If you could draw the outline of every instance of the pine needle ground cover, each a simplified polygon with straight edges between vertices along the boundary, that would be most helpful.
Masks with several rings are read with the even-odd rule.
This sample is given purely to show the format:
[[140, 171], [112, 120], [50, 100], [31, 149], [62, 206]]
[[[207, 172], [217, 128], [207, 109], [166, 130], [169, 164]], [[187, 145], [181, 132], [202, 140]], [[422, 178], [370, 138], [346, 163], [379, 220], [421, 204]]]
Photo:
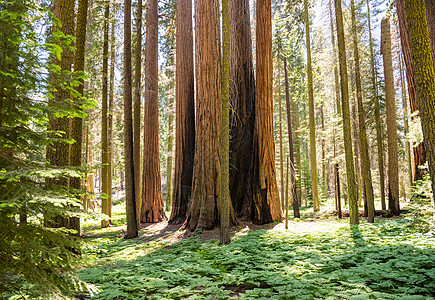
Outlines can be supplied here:
[[249, 231], [234, 238], [231, 244], [222, 246], [216, 240], [202, 241], [201, 234], [170, 245], [162, 241], [125, 240], [121, 238], [102, 238], [91, 240], [84, 252], [91, 266], [78, 272], [81, 279], [94, 287], [93, 299], [222, 299], [230, 297], [236, 299], [427, 299], [435, 299], [435, 237], [430, 234], [416, 233], [408, 221], [399, 219], [380, 223], [366, 224], [351, 228], [347, 224], [334, 221], [313, 228], [323, 228], [323, 230], [309, 230], [311, 222], [295, 222], [298, 226], [307, 224], [307, 230], [285, 230], [278, 226], [274, 229]]

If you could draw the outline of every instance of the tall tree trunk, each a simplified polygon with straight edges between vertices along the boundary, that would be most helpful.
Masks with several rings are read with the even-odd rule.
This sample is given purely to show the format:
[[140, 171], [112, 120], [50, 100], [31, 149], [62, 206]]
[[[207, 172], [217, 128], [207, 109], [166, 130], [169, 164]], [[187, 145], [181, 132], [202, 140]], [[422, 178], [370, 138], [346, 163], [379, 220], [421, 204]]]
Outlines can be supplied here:
[[344, 29], [342, 13], [341, 0], [335, 0], [335, 6], [337, 29], [340, 68], [341, 90], [343, 125], [344, 145], [345, 151], [347, 184], [350, 220], [350, 224], [359, 224], [359, 215], [357, 197], [357, 193], [352, 146], [349, 100], [348, 83], [348, 76], [346, 60], [346, 50], [344, 36]]
[[229, 0], [222, 0], [222, 49], [223, 53], [222, 58], [222, 111], [220, 145], [220, 165], [221, 169], [220, 204], [220, 241], [222, 244], [226, 244], [230, 243], [230, 203], [231, 205], [229, 186], [229, 116], [230, 106], [229, 83], [230, 39], [230, 33], [229, 24], [230, 20], [229, 11]]
[[280, 63], [281, 61], [279, 53], [277, 56], [278, 58], [278, 81], [277, 85], [278, 91], [278, 95], [279, 117], [279, 127], [280, 159], [280, 174], [281, 196], [280, 194], [281, 204], [281, 205], [283, 212], [285, 208], [284, 201], [284, 168], [283, 153], [282, 132], [282, 113], [281, 92], [281, 87], [280, 69], [281, 64]]
[[[329, 0], [329, 11], [331, 31], [331, 39], [333, 56], [334, 64], [334, 81], [335, 103], [335, 113], [339, 116], [341, 113], [340, 97], [339, 82], [337, 64], [336, 46], [333, 22], [332, 5], [331, 0]], [[336, 146], [335, 127], [335, 121], [334, 124], [333, 140], [334, 154], [334, 176], [335, 196], [336, 210], [338, 211], [338, 215], [340, 219], [342, 218], [341, 209], [340, 181], [339, 169], [339, 165], [337, 159], [337, 155], [336, 151], [337, 145]]]
[[432, 0], [424, 0], [425, 4], [426, 12], [426, 18], [428, 27], [430, 43], [431, 53], [433, 61], [433, 67], [435, 71], [435, 58], [434, 60], [435, 54], [435, 2]]
[[[295, 158], [296, 179], [297, 197], [299, 201], [299, 205], [302, 206], [302, 177], [301, 154], [301, 143], [299, 135], [299, 129], [300, 125], [299, 118], [299, 104], [297, 99], [296, 101], [292, 101], [291, 106], [293, 126], [294, 130], [293, 135], [294, 140], [293, 142], [294, 146]], [[296, 78], [293, 78], [293, 86], [296, 87]]]
[[108, 227], [110, 223], [111, 212], [109, 203], [111, 200], [111, 191], [108, 190], [108, 174], [110, 171], [108, 167], [108, 60], [109, 38], [109, 26], [110, 6], [110, 2], [106, 0], [104, 18], [104, 31], [103, 54], [103, 63], [102, 94], [102, 110], [101, 143], [101, 150], [102, 152], [101, 157], [102, 167], [101, 171], [102, 183], [102, 192], [101, 197], [102, 199], [101, 212], [109, 217], [110, 219], [102, 220], [101, 227]]
[[237, 217], [243, 219], [252, 220], [253, 192], [253, 172], [255, 159], [253, 154], [254, 144], [255, 104], [255, 82], [253, 64], [249, 2], [248, 0], [232, 0], [230, 3], [230, 45], [231, 49], [230, 54], [230, 91], [231, 95], [230, 128], [230, 190], [232, 203]]
[[[61, 22], [53, 22], [54, 32], [58, 30], [62, 32], [66, 36], [74, 36], [75, 20], [74, 6], [75, 2], [72, 0], [55, 0], [53, 10], [54, 17]], [[47, 146], [46, 153], [46, 157], [52, 166], [69, 166], [69, 144], [64, 141], [54, 141], [51, 145]], [[55, 133], [49, 134], [49, 138], [64, 139], [69, 138], [70, 127], [69, 126], [69, 118], [65, 117], [60, 117], [50, 116], [48, 130]], [[55, 90], [53, 93], [53, 99], [49, 101], [49, 105], [55, 108], [60, 104], [71, 97], [69, 90], [63, 83], [53, 79], [52, 82]], [[53, 59], [54, 64], [58, 65], [62, 72], [72, 70], [73, 57], [73, 53], [70, 48], [65, 45], [61, 44], [63, 50], [61, 54], [60, 60], [56, 58]], [[70, 218], [57, 216], [47, 221], [49, 226], [54, 227], [65, 227], [69, 229], [74, 229], [70, 223]], [[68, 178], [65, 176], [57, 180], [47, 180], [50, 182], [65, 186], [68, 186]]]
[[131, 80], [132, 76], [131, 67], [131, 0], [124, 0], [124, 96], [124, 140], [125, 162], [125, 188], [126, 210], [127, 231], [126, 238], [134, 238], [138, 236], [138, 231], [136, 214], [135, 187], [133, 152], [133, 139], [132, 116], [132, 85]]
[[424, 5], [423, 0], [408, 0], [405, 6], [409, 32], [412, 62], [416, 80], [416, 90], [422, 124], [423, 133], [425, 146], [428, 154], [429, 170], [431, 177], [433, 194], [435, 195], [435, 97], [434, 93], [435, 89], [435, 77], [433, 65], [434, 58], [431, 54], [430, 50], [429, 35], [426, 18], [424, 14]]
[[271, 10], [271, 0], [257, 0], [256, 15], [257, 26], [256, 27], [256, 48], [257, 88], [255, 112], [254, 149], [254, 155], [256, 159], [254, 171], [252, 221], [257, 224], [263, 224], [282, 220], [282, 214], [276, 178], [275, 159], [275, 152], [273, 122], [273, 107], [272, 86], [273, 82], [272, 33]]
[[320, 109], [321, 125], [322, 132], [321, 135], [321, 141], [322, 161], [322, 172], [323, 188], [326, 196], [328, 196], [328, 184], [326, 168], [326, 160], [325, 156], [326, 154], [325, 150], [326, 146], [325, 136], [324, 138], [325, 133], [324, 110], [324, 106], [322, 102]]
[[136, 212], [138, 227], [139, 229], [141, 227], [140, 223], [141, 209], [141, 172], [140, 168], [141, 162], [140, 146], [141, 140], [141, 96], [142, 86], [141, 81], [142, 71], [142, 27], [143, 5], [142, 0], [138, 0], [137, 4], [136, 19], [136, 43], [134, 53], [135, 64], [133, 105], [134, 106], [133, 117], [133, 159], [135, 167], [135, 190]]
[[383, 60], [385, 81], [385, 96], [387, 120], [388, 144], [388, 185], [389, 201], [388, 205], [390, 213], [393, 215], [399, 215], [400, 211], [399, 202], [399, 188], [398, 165], [397, 138], [397, 128], [395, 104], [394, 77], [393, 71], [391, 49], [391, 40], [389, 19], [387, 18], [382, 20], [381, 25], [381, 52], [383, 56]]
[[[287, 60], [284, 56], [284, 66], [285, 82], [286, 104], [287, 115], [288, 131], [289, 145], [290, 165], [291, 169], [290, 171], [290, 175], [292, 194], [291, 192], [292, 197], [292, 201], [294, 216], [296, 218], [300, 218], [299, 205], [296, 188], [296, 177], [295, 166], [294, 162], [295, 162], [293, 145], [293, 141], [292, 134], [293, 134], [292, 125], [291, 112], [290, 105], [291, 99], [290, 101], [289, 84], [288, 79]], [[288, 211], [288, 204], [287, 202], [286, 207]], [[286, 213], [286, 219], [288, 217]]]
[[380, 108], [378, 96], [377, 80], [376, 79], [375, 64], [373, 46], [373, 42], [371, 29], [370, 6], [369, 0], [367, 0], [367, 4], [368, 18], [367, 16], [368, 23], [369, 35], [370, 57], [371, 76], [372, 84], [372, 95], [375, 106], [374, 107], [375, 112], [376, 132], [377, 147], [378, 159], [378, 166], [380, 177], [381, 206], [383, 211], [386, 209], [385, 192], [385, 188], [384, 155], [382, 129], [380, 114]]
[[[415, 84], [415, 78], [413, 70], [411, 54], [410, 49], [410, 40], [409, 38], [407, 21], [405, 13], [405, 0], [396, 0], [396, 7], [399, 23], [401, 46], [402, 44], [402, 50], [404, 57], [409, 98], [411, 114], [412, 114], [419, 109], [417, 99]], [[424, 173], [420, 166], [423, 166], [426, 162], [426, 153], [423, 142], [418, 145], [413, 147], [414, 161], [414, 182], [418, 180], [422, 180]]]
[[[165, 208], [166, 212], [169, 212], [172, 201], [172, 190], [173, 184], [172, 180], [173, 160], [173, 151], [174, 129], [173, 131], [174, 123], [174, 97], [170, 96], [168, 106], [168, 141], [167, 160], [166, 171], [167, 169], [166, 180], [166, 195]], [[174, 81], [170, 81], [170, 89], [172, 90], [174, 87]]]
[[315, 126], [314, 103], [313, 81], [312, 68], [311, 56], [310, 35], [309, 21], [308, 4], [308, 0], [304, 0], [304, 10], [306, 42], [307, 56], [307, 88], [308, 92], [309, 112], [309, 126], [310, 148], [310, 162], [311, 176], [313, 199], [313, 209], [315, 212], [320, 210], [320, 205], [318, 191], [317, 159]]
[[195, 135], [194, 89], [193, 39], [192, 12], [192, 0], [177, 0], [176, 21], [176, 117], [175, 163], [174, 170], [174, 183], [172, 208], [169, 222], [173, 224], [178, 224], [184, 222], [191, 193], [194, 159]]
[[359, 57], [358, 42], [356, 23], [355, 8], [354, 0], [351, 0], [352, 27], [355, 67], [355, 75], [357, 96], [358, 110], [359, 132], [360, 147], [362, 164], [362, 170], [365, 193], [365, 197], [367, 204], [368, 216], [367, 214], [368, 222], [373, 223], [375, 210], [374, 203], [374, 199], [370, 166], [370, 161], [366, 130], [366, 121], [362, 98], [362, 92]]
[[145, 83], [145, 109], [144, 142], [144, 152], [143, 169], [141, 214], [140, 221], [146, 223], [154, 223], [159, 222], [166, 218], [164, 210], [164, 205], [162, 196], [160, 167], [159, 144], [158, 104], [158, 0], [150, 0], [147, 5], [146, 22], [146, 29], [147, 35], [145, 47], [145, 72], [146, 76]]
[[189, 213], [186, 222], [187, 227], [191, 230], [200, 229], [210, 229], [219, 225], [220, 193], [220, 149], [222, 84], [221, 69], [220, 29], [219, 14], [219, 0], [195, 0], [195, 16], [196, 28], [195, 32], [197, 89], [196, 114], [195, 159], [193, 173], [193, 190]]
[[[88, 0], [79, 0], [78, 5], [77, 16], [76, 39], [76, 50], [74, 56], [74, 72], [84, 72], [85, 56], [86, 32], [87, 22]], [[82, 127], [83, 119], [78, 117], [72, 119], [71, 126], [71, 138], [75, 140], [75, 143], [71, 145], [69, 161], [70, 166], [79, 167], [82, 165], [82, 140], [83, 132]], [[70, 180], [70, 186], [75, 189], [81, 189], [81, 178], [77, 177], [72, 177]], [[70, 221], [73, 228], [78, 231], [78, 235], [80, 235], [80, 219], [74, 216]], [[83, 97], [84, 87], [84, 80], [80, 80], [80, 84], [76, 87], [79, 97]], [[80, 105], [75, 105], [75, 109], [79, 109]], [[80, 196], [78, 196], [79, 200]]]
[[[115, 45], [116, 41], [115, 37], [116, 17], [116, 13], [117, 5], [114, 1], [112, 11], [111, 33], [110, 44], [110, 51], [111, 59], [110, 57], [109, 91], [109, 96], [108, 119], [108, 148], [107, 152], [108, 160], [108, 174], [107, 178], [108, 186], [108, 190], [111, 196], [112, 186], [113, 160], [113, 126], [114, 104], [114, 90], [115, 68]], [[109, 210], [111, 213], [112, 207], [112, 200], [109, 203]]]

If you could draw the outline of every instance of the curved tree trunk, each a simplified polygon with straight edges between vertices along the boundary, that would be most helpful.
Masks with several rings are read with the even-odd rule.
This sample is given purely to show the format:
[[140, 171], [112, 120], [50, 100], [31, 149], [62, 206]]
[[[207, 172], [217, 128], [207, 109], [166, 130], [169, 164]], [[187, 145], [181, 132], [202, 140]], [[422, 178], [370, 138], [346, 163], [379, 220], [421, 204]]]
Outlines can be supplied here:
[[397, 138], [397, 126], [395, 104], [394, 77], [393, 71], [391, 49], [391, 40], [389, 19], [382, 19], [381, 26], [381, 51], [383, 56], [383, 60], [385, 81], [385, 100], [386, 104], [388, 149], [388, 190], [389, 198], [388, 204], [389, 210], [392, 215], [399, 215], [400, 211], [399, 202], [399, 188], [398, 165]]
[[232, 203], [237, 217], [241, 219], [251, 220], [253, 189], [252, 191], [253, 179], [253, 167], [254, 161], [253, 150], [254, 146], [253, 142], [255, 118], [255, 82], [253, 65], [249, 2], [248, 0], [231, 0], [230, 5], [230, 91], [231, 95], [230, 126], [230, 191]]
[[146, 17], [146, 28], [147, 36], [145, 48], [145, 72], [146, 76], [145, 83], [145, 109], [143, 170], [142, 189], [142, 199], [140, 212], [141, 214], [140, 220], [144, 223], [154, 223], [159, 222], [166, 218], [164, 210], [164, 205], [162, 196], [160, 167], [159, 144], [158, 104], [158, 0], [150, 0], [148, 3]]
[[173, 224], [179, 224], [184, 222], [186, 218], [188, 204], [191, 194], [194, 159], [195, 135], [194, 91], [193, 39], [192, 18], [192, 0], [177, 0], [176, 23], [176, 83], [176, 126], [174, 174], [174, 181], [172, 203], [172, 208], [169, 222]]
[[256, 159], [254, 167], [253, 196], [253, 204], [251, 216], [254, 223], [259, 224], [263, 224], [282, 220], [282, 214], [276, 178], [275, 159], [275, 151], [273, 123], [273, 116], [272, 77], [273, 73], [272, 40], [271, 0], [257, 0], [256, 14], [257, 18], [256, 34], [257, 76], [257, 100], [255, 108], [254, 155]]
[[337, 29], [338, 45], [341, 85], [342, 114], [343, 118], [343, 130], [346, 165], [346, 171], [348, 194], [350, 224], [359, 224], [359, 215], [357, 199], [357, 193], [352, 146], [349, 100], [348, 83], [348, 76], [346, 60], [346, 50], [344, 36], [344, 29], [342, 13], [341, 0], [335, 0], [335, 6]]
[[189, 213], [186, 222], [186, 226], [193, 231], [197, 229], [211, 229], [219, 225], [220, 189], [220, 151], [222, 83], [221, 79], [221, 63], [219, 5], [219, 0], [195, 0], [195, 16], [196, 28], [195, 32], [197, 89], [196, 116], [195, 157], [193, 173], [193, 190]]

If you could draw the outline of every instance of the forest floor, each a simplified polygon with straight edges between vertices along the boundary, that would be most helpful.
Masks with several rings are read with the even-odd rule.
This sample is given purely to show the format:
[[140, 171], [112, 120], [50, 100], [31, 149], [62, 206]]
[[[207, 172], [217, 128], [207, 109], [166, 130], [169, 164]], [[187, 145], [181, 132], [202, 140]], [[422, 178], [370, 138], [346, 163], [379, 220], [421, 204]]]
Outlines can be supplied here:
[[241, 223], [233, 228], [232, 242], [228, 245], [219, 245], [219, 230], [188, 232], [175, 225], [168, 225], [167, 221], [156, 224], [142, 224], [139, 238], [130, 240], [123, 239], [125, 217], [122, 196], [114, 202], [111, 228], [100, 229], [98, 221], [90, 221], [84, 224], [84, 239], [83, 256], [85, 262], [78, 275], [90, 291], [76, 297], [90, 297], [97, 299], [315, 299], [435, 299], [435, 235], [430, 223], [421, 220], [430, 218], [427, 207], [398, 218], [388, 219], [377, 217], [373, 225], [363, 221], [359, 226], [350, 227], [347, 218], [339, 220], [327, 210], [315, 214], [308, 209], [302, 210], [302, 218], [289, 220], [288, 230], [284, 228], [284, 222], [259, 226], [249, 223]]

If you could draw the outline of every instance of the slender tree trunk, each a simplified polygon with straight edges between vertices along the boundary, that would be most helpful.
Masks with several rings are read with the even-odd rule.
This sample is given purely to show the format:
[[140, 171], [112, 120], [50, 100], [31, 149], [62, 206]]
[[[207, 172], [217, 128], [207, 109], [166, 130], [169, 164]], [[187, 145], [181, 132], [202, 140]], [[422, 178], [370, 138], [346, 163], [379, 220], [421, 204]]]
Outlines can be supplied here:
[[[111, 56], [110, 60], [109, 89], [109, 96], [108, 119], [108, 148], [107, 152], [108, 160], [108, 174], [107, 178], [108, 186], [108, 191], [110, 191], [110, 197], [112, 194], [112, 184], [113, 162], [113, 134], [114, 96], [114, 90], [115, 68], [115, 45], [116, 41], [115, 37], [116, 15], [116, 3], [113, 3], [112, 13], [112, 17], [110, 45], [110, 50]], [[109, 206], [108, 208], [111, 213], [112, 207], [112, 201], [109, 201]]]
[[142, 66], [142, 27], [143, 5], [142, 0], [138, 0], [137, 4], [136, 19], [136, 43], [134, 53], [135, 66], [134, 71], [135, 71], [134, 78], [134, 88], [133, 103], [134, 109], [133, 114], [133, 159], [135, 167], [135, 190], [136, 212], [138, 227], [139, 229], [141, 227], [140, 223], [141, 209], [141, 172], [140, 168], [141, 162], [141, 152], [140, 154], [141, 146], [141, 95], [142, 87], [141, 80], [142, 72], [141, 74]]
[[[294, 130], [293, 135], [294, 140], [293, 142], [294, 146], [295, 158], [296, 179], [297, 197], [299, 201], [299, 205], [302, 206], [302, 177], [301, 154], [301, 143], [299, 135], [299, 126], [300, 128], [299, 119], [299, 105], [297, 99], [296, 101], [292, 101], [291, 106], [293, 126]], [[293, 81], [293, 86], [296, 87], [296, 77]]]
[[135, 187], [133, 152], [133, 137], [132, 114], [132, 86], [131, 79], [132, 75], [131, 70], [131, 0], [124, 0], [124, 96], [124, 140], [125, 162], [125, 188], [126, 210], [127, 231], [126, 238], [134, 238], [138, 236], [138, 231], [136, 214]]
[[355, 68], [355, 74], [357, 95], [359, 130], [359, 137], [361, 150], [362, 170], [365, 193], [365, 197], [367, 204], [368, 216], [367, 214], [368, 222], [373, 223], [374, 221], [374, 214], [375, 210], [374, 203], [374, 199], [370, 166], [370, 161], [366, 130], [366, 121], [362, 98], [362, 93], [360, 69], [359, 57], [358, 42], [356, 23], [355, 8], [354, 0], [351, 0], [352, 27], [354, 52]]
[[410, 188], [413, 184], [412, 167], [412, 163], [411, 144], [408, 138], [409, 130], [409, 117], [407, 101], [406, 92], [406, 88], [404, 80], [404, 72], [402, 64], [402, 55], [399, 56], [400, 77], [401, 93], [402, 99], [402, 103], [404, 119], [405, 146], [405, 151], [407, 163], [408, 179], [409, 180], [408, 185]]
[[321, 125], [322, 130], [321, 137], [322, 159], [322, 173], [323, 187], [326, 197], [328, 196], [328, 183], [326, 169], [326, 161], [325, 154], [326, 156], [325, 149], [326, 143], [324, 135], [325, 135], [325, 131], [324, 114], [324, 106], [322, 102], [320, 109]]
[[279, 57], [281, 56], [277, 55], [278, 59], [279, 70], [278, 71], [278, 81], [277, 85], [278, 89], [278, 95], [279, 117], [279, 132], [280, 154], [280, 174], [281, 194], [281, 198], [280, 196], [282, 209], [284, 211], [285, 207], [284, 198], [284, 168], [283, 153], [282, 132], [282, 113], [281, 92], [280, 63], [281, 61]]
[[219, 225], [220, 193], [221, 178], [220, 153], [221, 120], [222, 80], [222, 74], [219, 13], [219, 0], [195, 0], [195, 16], [196, 28], [195, 32], [197, 88], [196, 115], [195, 159], [193, 173], [193, 190], [189, 213], [186, 222], [187, 227], [193, 231], [197, 229], [211, 229]]
[[191, 194], [194, 159], [195, 135], [194, 91], [193, 39], [192, 16], [192, 0], [177, 0], [176, 21], [176, 50], [176, 130], [175, 153], [174, 179], [173, 198], [172, 208], [169, 222], [173, 224], [183, 223], [186, 218], [188, 204]]
[[111, 191], [108, 190], [108, 174], [110, 171], [108, 167], [108, 61], [109, 39], [109, 27], [110, 5], [109, 1], [106, 1], [105, 5], [104, 22], [104, 31], [103, 54], [103, 65], [102, 100], [102, 108], [101, 147], [102, 167], [101, 171], [102, 183], [102, 192], [101, 197], [102, 199], [101, 212], [109, 217], [110, 219], [102, 220], [101, 227], [108, 227], [110, 223], [111, 212], [109, 209], [109, 203], [111, 200]]
[[257, 90], [255, 111], [254, 150], [254, 154], [256, 158], [254, 176], [254, 186], [252, 219], [255, 224], [263, 224], [282, 220], [282, 214], [276, 178], [275, 159], [275, 152], [273, 124], [273, 107], [272, 86], [273, 82], [272, 31], [271, 4], [271, 0], [257, 0], [256, 15], [257, 22], [256, 31], [256, 46]]
[[143, 169], [141, 214], [140, 221], [146, 223], [154, 223], [159, 222], [166, 218], [164, 208], [161, 186], [160, 160], [159, 151], [159, 135], [158, 112], [158, 0], [150, 0], [147, 5], [146, 22], [146, 28], [147, 36], [145, 48], [145, 72], [146, 76], [145, 85], [145, 114], [144, 137], [144, 152]]
[[308, 91], [309, 113], [309, 126], [310, 148], [310, 160], [311, 176], [313, 199], [313, 209], [315, 212], [320, 210], [320, 205], [318, 191], [317, 159], [315, 126], [314, 105], [313, 79], [312, 70], [311, 54], [309, 21], [308, 4], [308, 0], [304, 0], [305, 22], [306, 43], [307, 53], [307, 87]]
[[222, 244], [226, 244], [230, 243], [230, 203], [231, 205], [229, 186], [229, 116], [230, 106], [229, 83], [230, 69], [229, 71], [230, 53], [230, 33], [229, 24], [230, 20], [229, 11], [229, 0], [222, 0], [222, 49], [223, 53], [222, 58], [222, 112], [220, 146], [220, 165], [221, 169], [220, 204], [220, 241]]
[[231, 49], [230, 54], [230, 92], [231, 100], [230, 121], [230, 190], [232, 203], [237, 217], [241, 219], [252, 220], [253, 194], [253, 172], [256, 159], [252, 150], [255, 148], [254, 141], [255, 109], [255, 82], [253, 64], [249, 2], [248, 0], [232, 0], [230, 3], [230, 45]]
[[371, 30], [370, 5], [369, 0], [367, 1], [368, 18], [367, 16], [369, 31], [370, 60], [370, 61], [373, 95], [372, 95], [375, 106], [374, 107], [375, 112], [376, 132], [377, 147], [378, 159], [378, 166], [380, 177], [380, 182], [381, 202], [382, 210], [386, 210], [385, 192], [384, 159], [383, 138], [381, 121], [380, 114], [380, 108], [378, 96], [377, 82], [376, 77], [375, 68], [375, 64], [373, 46], [373, 42]]
[[[402, 44], [402, 50], [404, 57], [409, 98], [411, 115], [412, 114], [419, 109], [417, 99], [415, 84], [415, 78], [413, 70], [411, 54], [410, 49], [410, 40], [409, 38], [407, 21], [405, 13], [405, 0], [396, 0], [396, 7], [399, 23], [401, 46]], [[414, 161], [414, 182], [423, 179], [424, 171], [420, 167], [426, 163], [426, 153], [423, 142], [418, 145], [413, 147]]]
[[391, 40], [389, 19], [387, 18], [382, 20], [381, 25], [381, 51], [383, 56], [383, 60], [385, 81], [385, 96], [387, 120], [388, 144], [388, 178], [389, 180], [388, 185], [389, 201], [388, 205], [390, 213], [393, 215], [399, 215], [400, 211], [399, 202], [399, 188], [398, 165], [397, 138], [397, 128], [395, 104], [394, 77], [393, 71], [391, 49]]
[[335, 6], [337, 29], [340, 68], [341, 90], [342, 110], [343, 120], [343, 130], [346, 165], [346, 172], [348, 193], [350, 224], [359, 224], [359, 218], [356, 183], [355, 177], [354, 162], [353, 156], [350, 117], [348, 84], [348, 76], [346, 60], [346, 50], [344, 36], [344, 29], [342, 13], [341, 0], [335, 0]]
[[[288, 131], [289, 144], [290, 164], [291, 169], [290, 173], [292, 202], [294, 215], [295, 218], [300, 218], [299, 205], [296, 188], [296, 175], [295, 171], [293, 142], [292, 133], [293, 135], [292, 125], [290, 105], [291, 99], [290, 101], [289, 85], [288, 78], [287, 61], [285, 56], [284, 59], [284, 66], [285, 82], [286, 104], [287, 115]], [[288, 213], [286, 210], [286, 220], [288, 219]], [[288, 210], [288, 202], [285, 209]]]
[[433, 194], [435, 195], [435, 97], [434, 93], [435, 89], [435, 77], [433, 65], [434, 58], [431, 54], [430, 49], [430, 44], [428, 26], [424, 12], [424, 5], [423, 0], [408, 0], [405, 5], [406, 15], [408, 24], [412, 62], [416, 80], [416, 90], [422, 124], [423, 133], [425, 146], [428, 154], [429, 170], [431, 177]]

